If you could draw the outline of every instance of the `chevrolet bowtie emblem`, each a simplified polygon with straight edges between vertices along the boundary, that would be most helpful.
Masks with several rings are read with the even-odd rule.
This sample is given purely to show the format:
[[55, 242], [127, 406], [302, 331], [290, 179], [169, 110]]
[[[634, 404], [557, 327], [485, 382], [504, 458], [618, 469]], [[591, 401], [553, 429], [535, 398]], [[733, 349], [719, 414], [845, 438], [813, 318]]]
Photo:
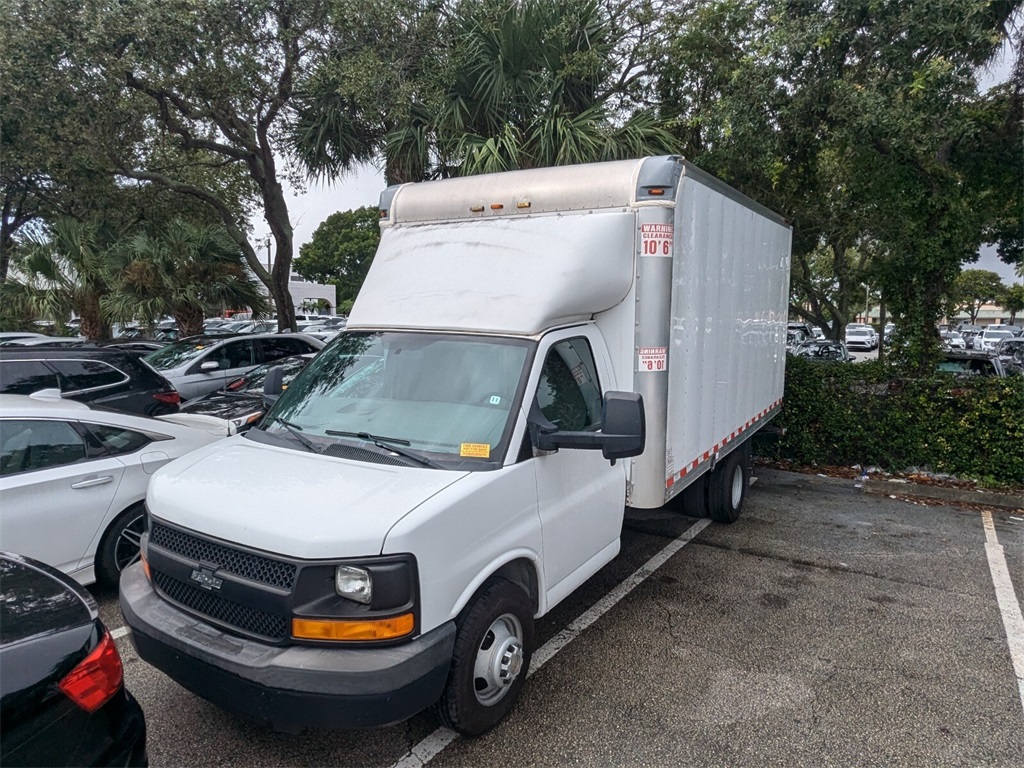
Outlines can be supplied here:
[[190, 576], [191, 580], [197, 582], [201, 588], [208, 590], [220, 590], [224, 580], [215, 576], [213, 570], [201, 566], [201, 568], [193, 569]]

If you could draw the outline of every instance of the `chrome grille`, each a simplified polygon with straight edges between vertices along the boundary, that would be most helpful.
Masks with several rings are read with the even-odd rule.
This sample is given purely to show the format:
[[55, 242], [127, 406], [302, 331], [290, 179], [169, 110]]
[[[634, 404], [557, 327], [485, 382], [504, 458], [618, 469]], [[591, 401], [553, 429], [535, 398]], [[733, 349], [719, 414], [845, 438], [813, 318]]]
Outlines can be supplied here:
[[245, 632], [275, 641], [284, 640], [288, 635], [288, 621], [286, 617], [276, 615], [227, 600], [212, 592], [192, 586], [160, 572], [154, 572], [153, 577], [155, 584], [169, 599], [185, 608], [204, 615]]
[[235, 549], [194, 536], [158, 523], [153, 522], [150, 533], [150, 543], [190, 560], [215, 564], [218, 570], [222, 570], [252, 581], [284, 589], [291, 589], [296, 575], [296, 565]]

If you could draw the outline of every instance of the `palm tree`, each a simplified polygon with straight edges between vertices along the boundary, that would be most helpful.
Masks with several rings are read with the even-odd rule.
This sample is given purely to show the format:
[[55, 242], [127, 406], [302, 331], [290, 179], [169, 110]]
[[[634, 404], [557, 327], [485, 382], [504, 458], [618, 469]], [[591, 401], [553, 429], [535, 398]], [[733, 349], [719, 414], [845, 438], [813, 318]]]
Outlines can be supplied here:
[[255, 316], [265, 315], [268, 308], [267, 299], [245, 267], [243, 254], [222, 228], [174, 220], [160, 233], [138, 233], [125, 244], [125, 258], [115, 290], [101, 301], [103, 308], [113, 320], [124, 322], [139, 320], [150, 325], [168, 314], [177, 320], [180, 336], [200, 334], [207, 308], [251, 308]]
[[110, 262], [116, 258], [118, 235], [103, 223], [65, 218], [54, 222], [47, 235], [31, 242], [15, 266], [20, 276], [8, 280], [4, 287], [4, 301], [10, 312], [52, 321], [62, 331], [73, 314], [80, 318], [80, 333], [92, 340], [110, 336], [109, 321], [101, 310], [101, 298], [110, 291]]
[[513, 3], [502, 0], [462, 3], [453, 16], [452, 81], [436, 109], [417, 103], [404, 120], [391, 131], [386, 143], [387, 167], [408, 180], [608, 160], [671, 151], [674, 140], [653, 113], [640, 109], [629, 113], [621, 109], [617, 47], [622, 37], [600, 3], [593, 0], [523, 0]]

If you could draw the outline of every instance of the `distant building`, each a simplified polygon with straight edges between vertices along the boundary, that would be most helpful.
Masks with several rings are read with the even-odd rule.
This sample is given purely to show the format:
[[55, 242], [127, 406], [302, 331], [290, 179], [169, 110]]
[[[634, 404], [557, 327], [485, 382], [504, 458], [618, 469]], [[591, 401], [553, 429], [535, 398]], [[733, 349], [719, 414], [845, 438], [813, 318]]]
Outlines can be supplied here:
[[[979, 312], [975, 324], [981, 327], [996, 324], [1010, 324], [1010, 312], [995, 304], [984, 304]], [[961, 312], [951, 317], [942, 319], [941, 323], [954, 327], [961, 323], [970, 323], [970, 315], [965, 312]], [[875, 306], [870, 309], [867, 321], [862, 320], [863, 315], [857, 319], [863, 322], [867, 322], [877, 325], [880, 321], [879, 308]], [[1024, 325], [1024, 313], [1018, 312], [1014, 323], [1019, 326]], [[887, 316], [888, 322], [892, 320], [891, 314]]]

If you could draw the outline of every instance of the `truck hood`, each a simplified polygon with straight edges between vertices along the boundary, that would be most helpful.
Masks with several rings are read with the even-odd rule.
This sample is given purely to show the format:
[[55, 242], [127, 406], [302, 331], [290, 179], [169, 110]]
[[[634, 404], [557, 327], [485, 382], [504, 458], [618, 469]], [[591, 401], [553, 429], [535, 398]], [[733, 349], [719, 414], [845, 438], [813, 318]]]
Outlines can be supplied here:
[[191, 453], [159, 470], [151, 479], [146, 504], [154, 517], [208, 536], [260, 550], [303, 559], [329, 559], [380, 554], [387, 533], [395, 523], [426, 500], [466, 476], [467, 472], [381, 465], [319, 455], [251, 441], [239, 436]]

